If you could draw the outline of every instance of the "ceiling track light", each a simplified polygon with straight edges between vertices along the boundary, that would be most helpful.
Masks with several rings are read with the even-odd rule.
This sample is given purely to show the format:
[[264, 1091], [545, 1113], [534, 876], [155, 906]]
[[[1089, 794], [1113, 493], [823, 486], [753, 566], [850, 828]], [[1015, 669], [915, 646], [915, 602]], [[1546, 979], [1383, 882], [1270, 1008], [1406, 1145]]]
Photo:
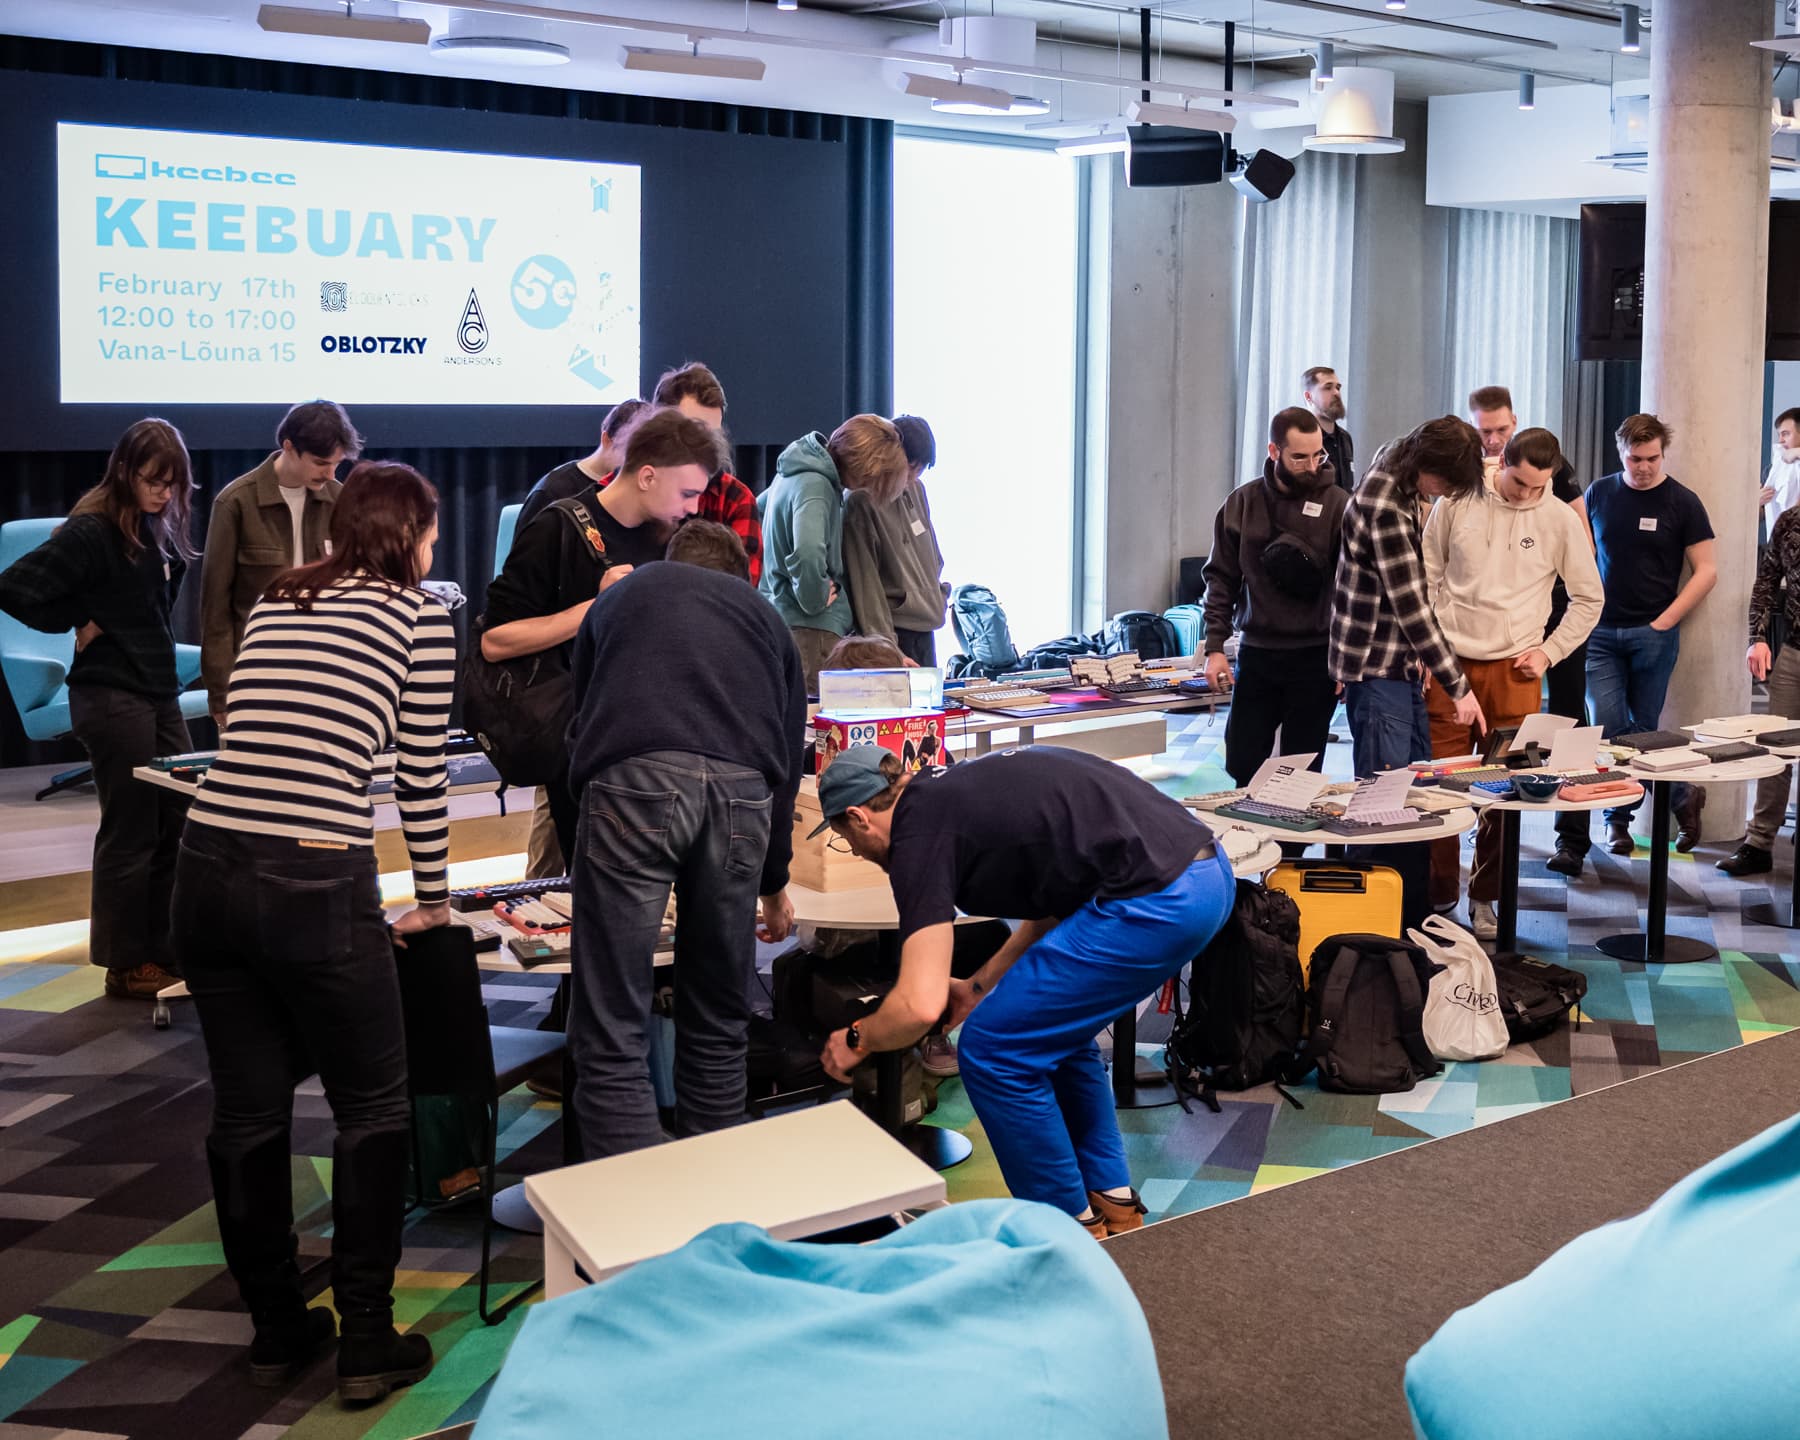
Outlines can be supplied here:
[[738, 55], [700, 55], [696, 46], [693, 51], [667, 51], [626, 45], [620, 53], [623, 69], [694, 77], [759, 81], [764, 78], [765, 64], [761, 59]]
[[1518, 107], [1521, 111], [1529, 111], [1535, 109], [1535, 76], [1533, 72], [1526, 71], [1519, 74]]
[[436, 38], [432, 43], [432, 51], [495, 64], [537, 67], [564, 64], [570, 62], [571, 54], [567, 46], [547, 40], [497, 35], [453, 35]]
[[1128, 137], [1122, 133], [1102, 131], [1091, 135], [1072, 137], [1058, 142], [1055, 147], [1056, 154], [1067, 157], [1078, 157], [1127, 152], [1129, 144]]
[[1030, 96], [1016, 95], [1001, 88], [967, 82], [960, 76], [950, 79], [907, 71], [903, 85], [904, 93], [929, 99], [934, 112], [957, 115], [992, 116], [1038, 115], [1048, 113], [1050, 108], [1047, 102]]
[[1640, 7], [1635, 4], [1623, 4], [1620, 13], [1621, 34], [1619, 47], [1622, 53], [1631, 54], [1640, 53], [1641, 45]]
[[428, 21], [394, 16], [355, 16], [353, 3], [347, 3], [342, 13], [291, 6], [262, 4], [257, 15], [258, 27], [265, 32], [424, 45], [431, 40], [431, 27]]
[[1315, 53], [1315, 68], [1313, 78], [1313, 86], [1315, 90], [1321, 90], [1334, 79], [1334, 46], [1332, 42], [1321, 41]]
[[1161, 126], [1229, 133], [1235, 129], [1237, 118], [1234, 113], [1193, 109], [1182, 106], [1135, 101], [1127, 107], [1127, 117], [1134, 124]]

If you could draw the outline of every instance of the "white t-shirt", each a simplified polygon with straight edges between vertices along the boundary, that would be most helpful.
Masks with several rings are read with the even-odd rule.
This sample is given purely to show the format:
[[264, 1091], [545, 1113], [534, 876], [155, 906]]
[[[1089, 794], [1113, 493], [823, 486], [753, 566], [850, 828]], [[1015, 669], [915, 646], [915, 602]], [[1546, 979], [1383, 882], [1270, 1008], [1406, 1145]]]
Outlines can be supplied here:
[[298, 567], [304, 563], [304, 548], [303, 517], [309, 493], [308, 488], [303, 485], [294, 487], [281, 486], [281, 493], [290, 511], [292, 535], [292, 566]]

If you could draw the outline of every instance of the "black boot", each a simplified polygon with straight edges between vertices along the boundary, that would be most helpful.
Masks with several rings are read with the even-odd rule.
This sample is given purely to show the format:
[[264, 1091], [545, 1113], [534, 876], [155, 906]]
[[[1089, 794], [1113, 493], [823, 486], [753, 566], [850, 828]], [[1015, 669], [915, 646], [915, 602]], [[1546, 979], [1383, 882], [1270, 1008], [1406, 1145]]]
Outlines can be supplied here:
[[429, 1372], [433, 1361], [430, 1343], [424, 1336], [399, 1335], [392, 1325], [392, 1285], [400, 1256], [410, 1144], [406, 1129], [340, 1133], [334, 1148], [333, 1193], [333, 1290], [341, 1322], [338, 1352], [338, 1393], [343, 1402], [380, 1401], [395, 1387], [411, 1384]]
[[1702, 814], [1705, 807], [1706, 793], [1699, 785], [1689, 785], [1682, 803], [1673, 807], [1672, 812], [1677, 823], [1678, 830], [1675, 847], [1679, 853], [1689, 853], [1702, 842]]
[[1732, 855], [1716, 863], [1716, 868], [1728, 875], [1740, 877], [1771, 872], [1773, 865], [1772, 851], [1746, 842], [1738, 847]]
[[329, 1310], [307, 1310], [302, 1292], [292, 1222], [292, 1200], [288, 1136], [284, 1131], [241, 1154], [230, 1153], [209, 1139], [206, 1147], [222, 1249], [256, 1329], [249, 1357], [253, 1384], [279, 1386], [300, 1372], [331, 1339], [335, 1331]]

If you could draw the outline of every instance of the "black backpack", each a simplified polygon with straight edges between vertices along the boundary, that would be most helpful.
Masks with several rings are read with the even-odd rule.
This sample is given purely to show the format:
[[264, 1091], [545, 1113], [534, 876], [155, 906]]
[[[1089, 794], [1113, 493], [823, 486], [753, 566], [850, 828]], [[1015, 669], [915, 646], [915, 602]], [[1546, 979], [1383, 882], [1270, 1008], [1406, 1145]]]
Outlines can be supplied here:
[[1096, 655], [1101, 652], [1091, 636], [1072, 634], [1034, 646], [1023, 655], [1020, 669], [1056, 669], [1067, 668], [1069, 660], [1076, 657]]
[[1504, 952], [1492, 957], [1501, 1009], [1512, 1041], [1524, 1041], [1541, 1037], [1564, 1023], [1570, 1009], [1583, 1001], [1589, 984], [1583, 973], [1524, 954]]
[[[508, 786], [531, 787], [559, 783], [568, 768], [566, 732], [574, 712], [573, 680], [560, 647], [502, 661], [488, 661], [481, 652], [480, 626], [476, 627], [464, 659], [462, 673], [463, 723]], [[561, 512], [584, 537], [594, 557], [596, 586], [609, 563], [603, 539], [581, 499], [564, 499], [546, 508]]]
[[1303, 1077], [1312, 1064], [1299, 1055], [1305, 1020], [1304, 980], [1299, 959], [1300, 913], [1294, 901], [1284, 893], [1240, 879], [1231, 917], [1192, 965], [1188, 989], [1190, 1007], [1185, 1015], [1177, 1012], [1163, 1059], [1184, 1111], [1190, 1095], [1219, 1114], [1215, 1091], [1243, 1091], [1271, 1081], [1291, 1083]]
[[1419, 947], [1385, 935], [1345, 934], [1328, 937], [1313, 951], [1307, 1002], [1311, 1028], [1305, 1054], [1317, 1065], [1321, 1090], [1357, 1094], [1380, 1094], [1410, 1091], [1418, 1080], [1440, 1073], [1441, 1065], [1431, 1054], [1422, 1034], [1424, 1000], [1431, 975], [1439, 969]]
[[1173, 624], [1161, 615], [1146, 611], [1124, 611], [1115, 615], [1104, 628], [1104, 652], [1109, 655], [1135, 651], [1142, 660], [1163, 659], [1183, 654], [1178, 633]]

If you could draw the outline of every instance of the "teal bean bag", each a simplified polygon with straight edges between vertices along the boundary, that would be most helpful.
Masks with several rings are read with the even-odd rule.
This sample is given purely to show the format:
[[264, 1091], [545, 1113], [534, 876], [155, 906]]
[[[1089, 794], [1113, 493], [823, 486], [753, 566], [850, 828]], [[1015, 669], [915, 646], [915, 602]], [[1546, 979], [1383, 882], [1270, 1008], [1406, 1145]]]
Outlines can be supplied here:
[[1425, 1440], [1745, 1440], [1800, 1434], [1800, 1116], [1776, 1126], [1678, 1182], [1642, 1214], [1592, 1230], [1563, 1247], [1529, 1275], [1452, 1316], [1408, 1363], [1404, 1385], [1417, 1436]]
[[941, 1209], [867, 1246], [780, 1242], [749, 1223], [714, 1226], [680, 1249], [589, 1288], [534, 1307], [520, 1330], [478, 1422], [475, 1440], [538, 1440], [566, 1436], [644, 1440], [801, 1440], [805, 1437], [971, 1436], [989, 1440], [1162, 1440], [1169, 1432], [1151, 1337], [1135, 1295], [1103, 1249], [1071, 1218], [1045, 1204], [981, 1200]]

